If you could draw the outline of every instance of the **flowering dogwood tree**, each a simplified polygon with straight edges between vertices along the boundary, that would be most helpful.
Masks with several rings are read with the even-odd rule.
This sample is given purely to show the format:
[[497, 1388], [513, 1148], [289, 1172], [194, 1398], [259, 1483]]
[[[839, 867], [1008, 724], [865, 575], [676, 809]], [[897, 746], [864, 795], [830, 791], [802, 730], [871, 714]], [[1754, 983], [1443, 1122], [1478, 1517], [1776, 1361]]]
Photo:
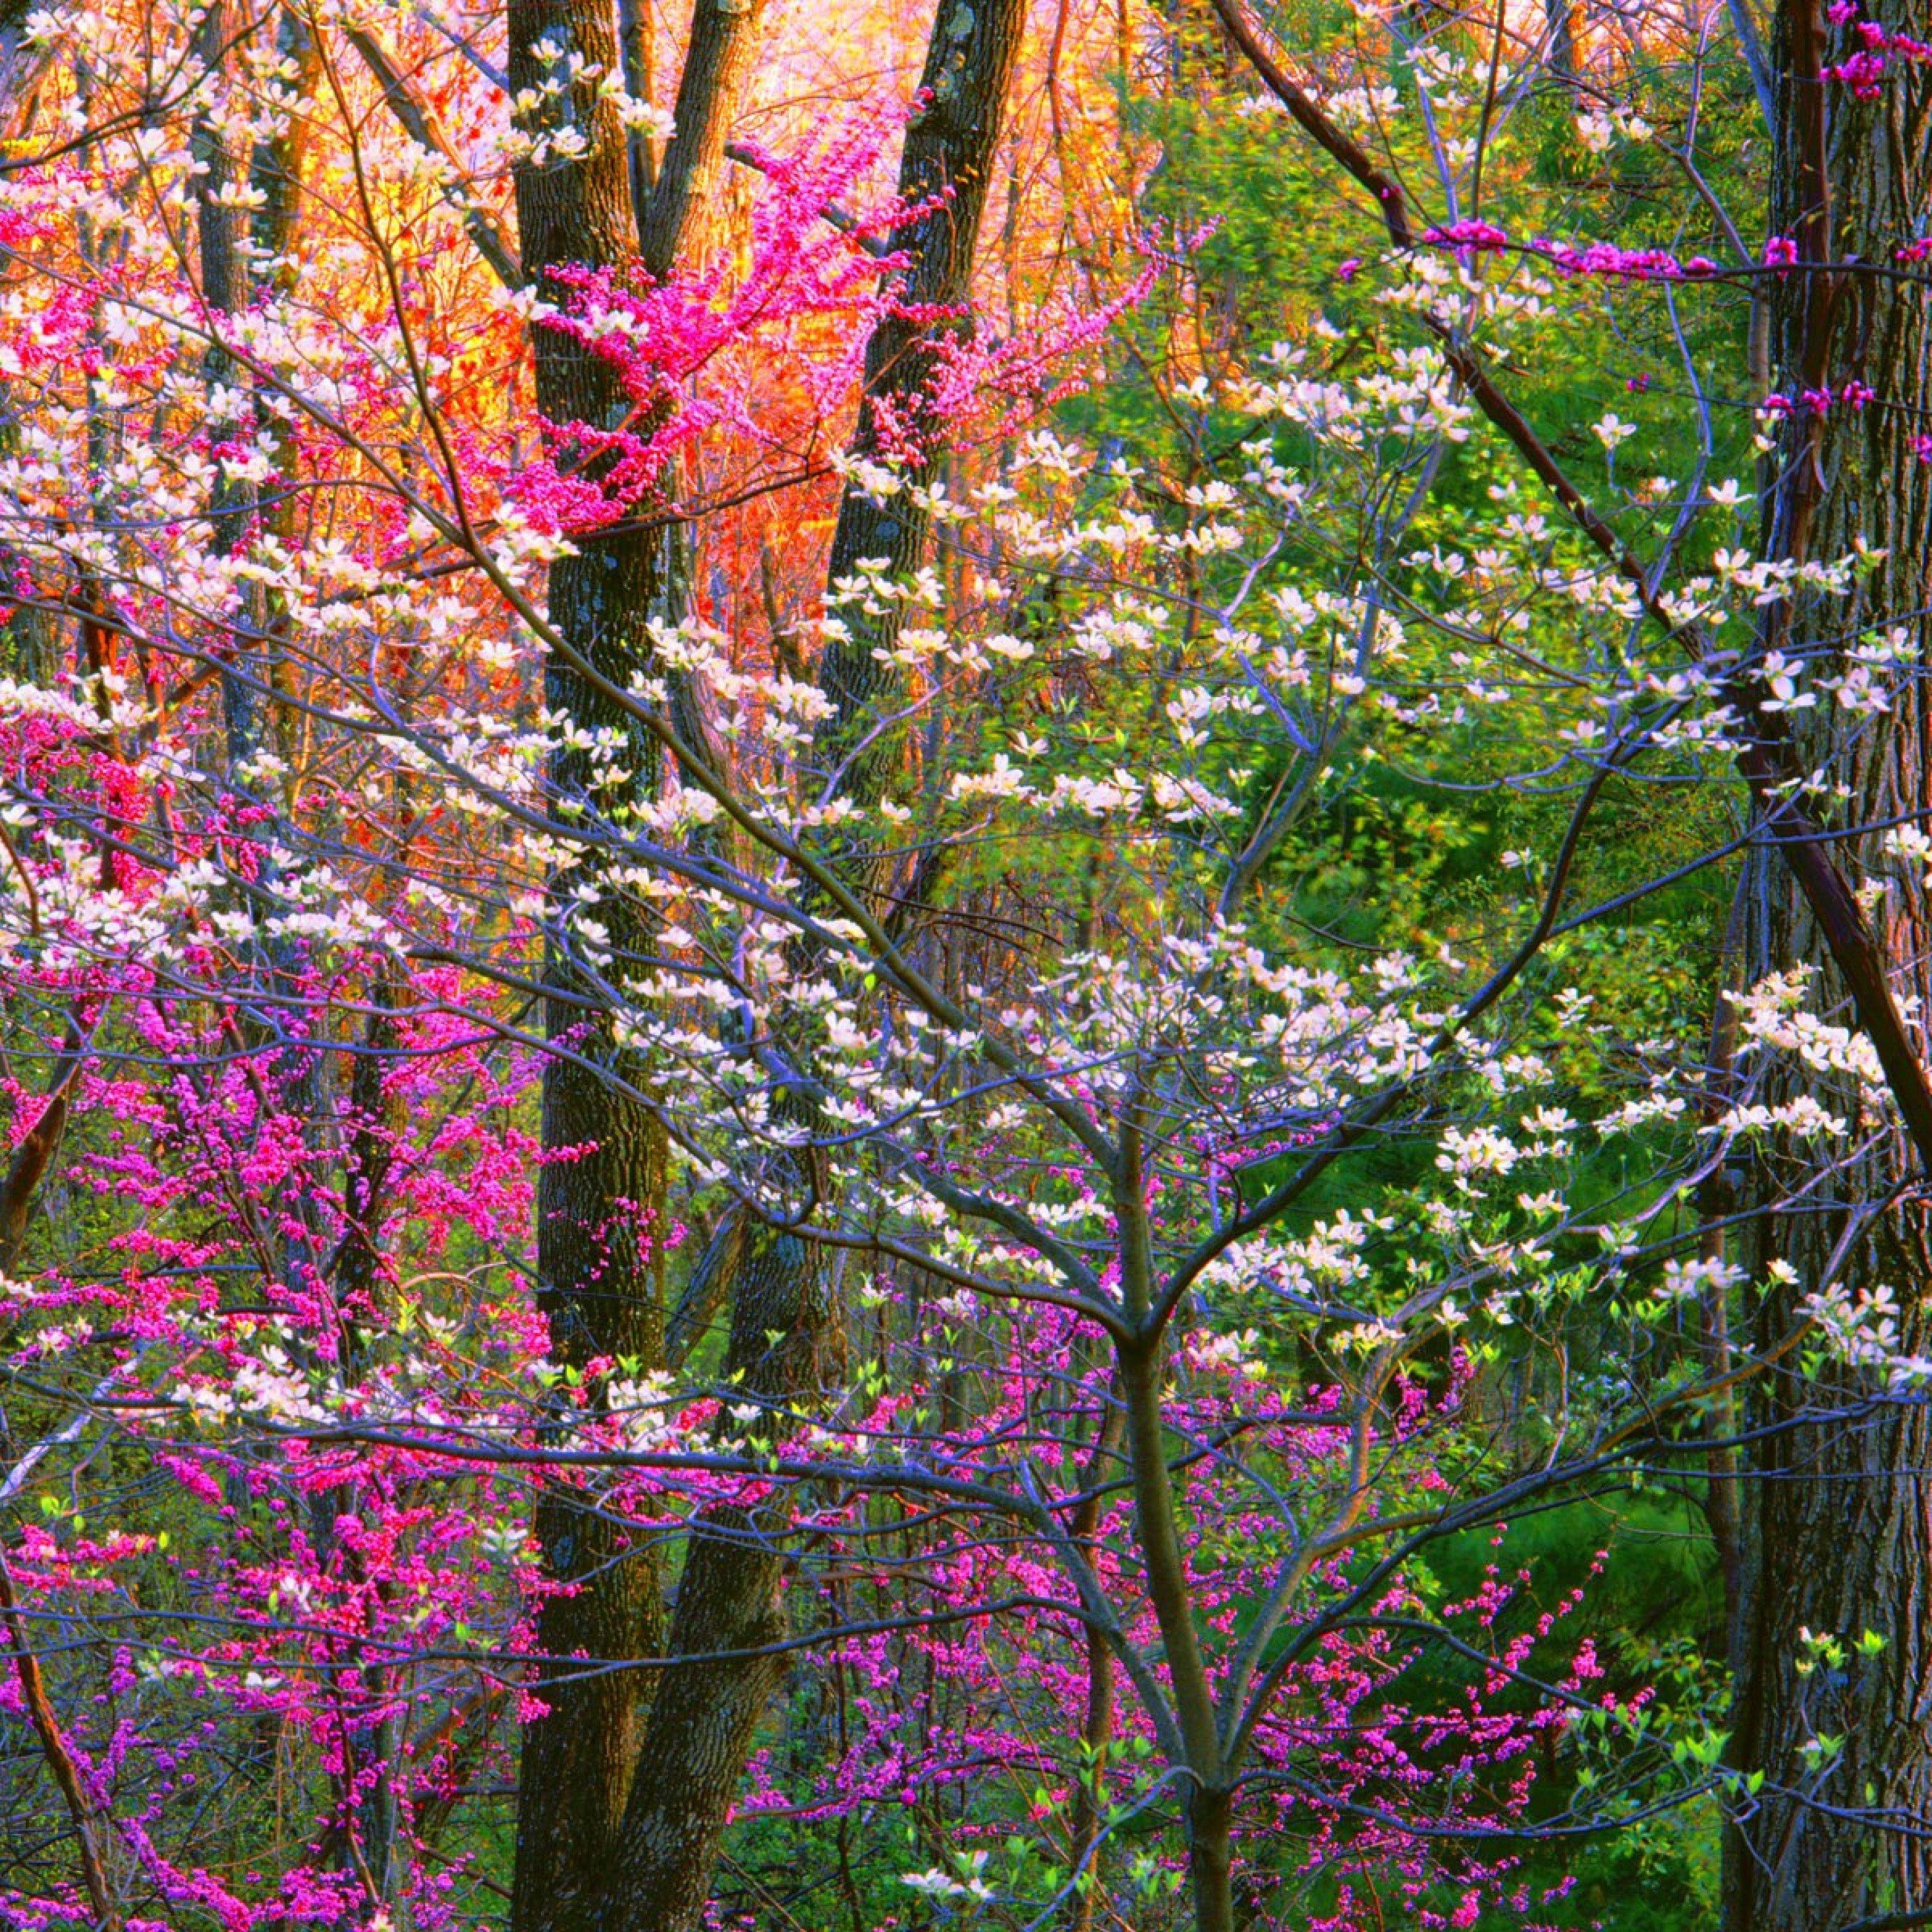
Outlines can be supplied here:
[[[839, 1904], [805, 1922], [1197, 1928], [1576, 1924], [1562, 1848], [1678, 1808], [1722, 1806], [1734, 1911], [1788, 1848], [1817, 1862], [1804, 1910], [1867, 1912], [1915, 1901], [1912, 1858], [1872, 1864], [1875, 1826], [1914, 1844], [1910, 1760], [1860, 1686], [1905, 1682], [1917, 1652], [1888, 1609], [1837, 1603], [1786, 1633], [1752, 1571], [1743, 1481], [1762, 1445], [1878, 1414], [1909, 1432], [1927, 1370], [1916, 1320], [1871, 1246], [1930, 1142], [1917, 1008], [1894, 982], [1916, 899], [1923, 812], [1861, 748], [1908, 702], [1921, 652], [1892, 560], [1899, 538], [1837, 503], [1822, 465], [1854, 445], [1874, 466], [1916, 446], [1872, 358], [1843, 370], [1812, 158], [1766, 239], [1705, 178], [1714, 92], [1747, 100], [1767, 58], [1720, 18], [1645, 21], [1582, 80], [1548, 23], [1364, 13], [1366, 40], [1302, 75], [1234, 4], [1224, 32], [1257, 97], [1366, 193], [1322, 305], [1280, 340], [1211, 356], [1174, 309], [1208, 284], [1204, 226], [1148, 221], [1110, 283], [1063, 287], [1007, 272], [1006, 329], [976, 304], [975, 247], [1029, 23], [997, 1], [940, 6], [917, 86], [733, 134], [766, 35], [758, 8], [700, 4], [669, 115], [652, 98], [650, 23], [604, 9], [513, 5], [502, 40], [326, 7], [38, 15], [35, 122], [0, 188], [0, 533], [10, 598], [2, 923], [12, 1165], [0, 1191], [14, 1513], [0, 1568], [1, 1702], [32, 1739], [0, 1912], [19, 1925], [698, 1927], [722, 1847], [788, 1828], [809, 1838]], [[1777, 1634], [1745, 1663], [1746, 1723], [1611, 1670], [1590, 1619], [1601, 1561], [1554, 1590], [1508, 1556], [1509, 1526], [1637, 1484], [1694, 1493], [1738, 1628]], [[1367, 774], [1502, 802], [1522, 826], [1479, 915], [1438, 908], [1352, 941], [1307, 916], [1324, 812]], [[1690, 185], [1696, 236], [1617, 240], [1566, 227], [1511, 143], [1553, 70], [1583, 152], [1655, 146]], [[1710, 1010], [1650, 1016], [1596, 946], [1628, 908], [1753, 848]], [[1680, 394], [1538, 431], [1513, 376], [1580, 340], [1640, 339]], [[1077, 406], [1116, 343], [1166, 331], [1160, 394], [1184, 460], [1082, 440]], [[1846, 10], [1830, 82], [1859, 116], [1918, 84], [1918, 43]], [[1661, 868], [1618, 868], [1630, 814], [1702, 801], [1713, 836]], [[763, 503], [808, 506], [760, 544], [755, 598], [706, 580]], [[1640, 438], [1688, 435], [1687, 475], [1634, 474]], [[730, 154], [748, 200], [712, 222]]]

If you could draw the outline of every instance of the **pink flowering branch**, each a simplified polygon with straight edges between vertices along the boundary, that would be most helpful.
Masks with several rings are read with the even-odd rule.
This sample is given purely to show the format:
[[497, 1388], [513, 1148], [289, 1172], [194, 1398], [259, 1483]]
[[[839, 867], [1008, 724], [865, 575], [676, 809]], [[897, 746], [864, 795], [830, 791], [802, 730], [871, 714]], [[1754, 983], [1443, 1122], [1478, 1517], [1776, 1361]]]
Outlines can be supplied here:
[[5, 1554], [0, 1551], [0, 1620], [4, 1620], [22, 1695], [32, 1727], [71, 1820], [88, 1895], [100, 1932], [119, 1932], [124, 1920], [112, 1900], [104, 1869], [100, 1814], [68, 1743], [48, 1696], [38, 1661], [26, 1638]]

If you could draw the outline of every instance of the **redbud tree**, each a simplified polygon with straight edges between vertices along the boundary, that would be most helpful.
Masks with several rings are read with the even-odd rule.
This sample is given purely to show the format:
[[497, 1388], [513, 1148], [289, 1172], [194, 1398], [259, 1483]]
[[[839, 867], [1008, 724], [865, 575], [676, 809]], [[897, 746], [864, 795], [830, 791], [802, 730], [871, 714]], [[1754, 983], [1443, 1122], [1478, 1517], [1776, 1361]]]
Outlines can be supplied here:
[[[1927, 1109], [1910, 935], [1926, 842], [1891, 721], [1916, 701], [1907, 511], [1924, 496], [1916, 403], [1870, 330], [1909, 328], [1922, 299], [1905, 206], [1848, 242], [1820, 197], [1923, 76], [1910, 23], [1637, 16], [1611, 26], [1368, 10], [1306, 57], [1228, 2], [1224, 49], [1286, 170], [1319, 166], [1343, 256], [1266, 344], [1209, 328], [1218, 217], [1136, 222], [1081, 280], [973, 272], [988, 161], [1033, 45], [1019, 9], [941, 6], [918, 86], [733, 125], [784, 22], [700, 5], [670, 110], [635, 21], [515, 8], [504, 32], [313, 8], [32, 16], [22, 47], [38, 91], [0, 188], [4, 988], [13, 1153], [0, 1203], [9, 1350], [2, 1700], [26, 1744], [0, 1911], [19, 1927], [766, 1924], [772, 1905], [739, 1852], [812, 1886], [806, 1924], [1329, 1927], [1579, 1924], [1582, 1846], [1692, 1808], [1725, 1819], [1732, 1914], [1802, 1870], [1807, 1924], [1918, 1903], [1916, 1758], [1892, 1729], [1919, 1649], [1861, 1562], [1906, 1586], [1920, 1558], [1876, 1528], [1848, 1553], [1751, 1476], [1808, 1466], [1895, 1517], [1916, 1492], [1866, 1463], [1919, 1426], [1923, 1342], [1894, 1264]], [[1649, 1483], [1688, 1497], [1727, 1586], [1741, 1714], [1633, 1672], [1592, 1624], [1604, 1558], [1556, 1588], [1510, 1556], [1509, 1529]], [[1359, 938], [1313, 917], [1338, 812], [1385, 775], [1521, 827], [1477, 896], [1402, 904]], [[1729, 941], [1700, 952], [1695, 1010], [1646, 1011], [1618, 959], [1658, 894], [1742, 879]], [[1672, 228], [1587, 221], [1537, 160], [1558, 138], [1670, 173]], [[1624, 404], [1567, 431], [1526, 371], [1635, 344]], [[1772, 116], [1772, 217], [1724, 196], [1754, 185], [1712, 120]], [[1138, 362], [1166, 430], [1083, 440]], [[1632, 823], [1671, 812], [1706, 839], [1659, 868], [1624, 851]], [[1801, 1629], [1757, 1580], [1802, 1561]]]

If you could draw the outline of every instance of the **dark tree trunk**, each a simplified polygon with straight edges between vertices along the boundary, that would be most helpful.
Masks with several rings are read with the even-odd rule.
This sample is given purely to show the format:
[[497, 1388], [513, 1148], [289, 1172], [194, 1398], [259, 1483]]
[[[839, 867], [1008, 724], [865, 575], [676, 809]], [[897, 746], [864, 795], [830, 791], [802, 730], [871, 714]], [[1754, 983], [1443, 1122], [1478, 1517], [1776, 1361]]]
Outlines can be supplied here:
[[[624, 1822], [602, 1932], [694, 1932], [701, 1924], [718, 1846], [757, 1726], [782, 1676], [784, 1622], [780, 1606], [781, 1542], [788, 1510], [782, 1491], [761, 1508], [726, 1506], [706, 1510], [692, 1536], [676, 1594], [669, 1654], [677, 1660], [658, 1691]], [[823, 1378], [819, 1355], [831, 1330], [823, 1278], [796, 1237], [758, 1229], [748, 1236], [734, 1287], [732, 1330], [724, 1373], [740, 1403], [769, 1405], [767, 1420], [754, 1427], [757, 1438], [771, 1442], [784, 1432], [783, 1414], [817, 1392]]]
[[[1756, 1451], [1744, 1502], [1756, 1535], [1739, 1606], [1732, 1762], [1765, 1776], [1756, 1804], [1727, 1835], [1726, 1932], [1835, 1932], [1860, 1920], [1932, 1908], [1932, 1417], [1919, 1402], [1888, 1400], [1883, 1376], [1836, 1366], [1808, 1378], [1792, 1349], [1753, 1396], [1750, 1420], [1772, 1432]], [[1767, 613], [1760, 642], [1812, 658], [1814, 681], [1854, 638], [1901, 624], [1916, 638], [1918, 678], [1928, 661], [1932, 472], [1910, 448], [1930, 404], [1928, 291], [1910, 279], [1832, 271], [1827, 263], [1887, 264], [1932, 212], [1932, 80], [1917, 65], [1894, 62], [1872, 101], [1819, 78], [1828, 33], [1822, 1], [1798, 0], [1780, 17], [1773, 232], [1797, 241], [1801, 264], [1774, 295], [1777, 387], [1792, 395], [1858, 377], [1878, 392], [1871, 406], [1798, 416], [1787, 428], [1768, 554], [1828, 562], [1863, 539], [1888, 554], [1851, 598], [1809, 598]], [[1876, 825], [1921, 819], [1928, 806], [1927, 687], [1906, 676], [1888, 718], [1849, 718], [1822, 692], [1816, 709], [1790, 714], [1791, 767], [1850, 788], [1840, 801], [1826, 790], [1813, 808], [1836, 814], [1840, 868], [1885, 885], [1870, 916], [1921, 1060], [1932, 1003], [1932, 918], [1920, 867], [1887, 858]], [[1788, 1262], [1796, 1280], [1766, 1293], [1754, 1312], [1756, 1347], [1768, 1352], [1790, 1336], [1843, 1244], [1836, 1279], [1855, 1297], [1882, 1286], [1898, 1292], [1900, 1352], [1925, 1348], [1924, 1286], [1932, 1276], [1925, 1208], [1887, 1202], [1923, 1166], [1902, 1131], [1812, 1192], [1798, 1210], [1765, 1217], [1756, 1257]], [[1746, 979], [1799, 962], [1819, 968], [1808, 1002], [1845, 1022], [1850, 994], [1817, 925], [1771, 850], [1752, 862]], [[1851, 1082], [1802, 1076], [1802, 1087], [1858, 1130], [1872, 1124]], [[1888, 28], [1922, 37], [1932, 23], [1922, 3], [1864, 9]], [[1844, 1660], [1806, 1657], [1805, 1631], [1842, 1645]], [[1801, 1171], [1766, 1162], [1767, 1199]], [[1875, 1655], [1859, 1652], [1865, 1632], [1884, 1640]]]
[[[540, 1664], [532, 1688], [548, 1710], [524, 1726], [512, 1922], [515, 1932], [590, 1932], [613, 1875], [652, 1678], [633, 1666], [662, 1652], [664, 1618], [656, 1560], [619, 1523], [560, 1484], [541, 1502], [535, 1525], [546, 1576], [571, 1588], [545, 1600], [537, 1620]], [[546, 1036], [569, 1049], [545, 1066], [542, 1137], [547, 1153], [577, 1150], [544, 1165], [538, 1192], [538, 1300], [550, 1324], [553, 1360], [574, 1367], [602, 1356], [655, 1370], [664, 1362], [664, 1316], [656, 1244], [664, 1202], [665, 1138], [646, 1106], [628, 1094], [610, 1015], [597, 1005], [560, 932], [547, 967]], [[760, 0], [697, 0], [675, 114], [678, 131], [647, 197], [634, 194], [632, 148], [614, 105], [586, 80], [547, 103], [545, 128], [573, 125], [586, 143], [578, 158], [520, 166], [515, 182], [520, 264], [532, 281], [573, 264], [662, 278], [686, 264], [757, 38]], [[566, 641], [619, 690], [647, 664], [650, 620], [676, 622], [684, 614], [687, 574], [681, 540], [663, 532], [630, 530], [587, 538], [549, 573], [549, 616]], [[508, 0], [509, 80], [514, 90], [540, 88], [548, 74], [533, 49], [544, 42], [598, 74], [622, 70], [610, 0]], [[548, 422], [615, 426], [630, 402], [610, 366], [554, 330], [533, 332], [538, 406]], [[545, 674], [546, 705], [586, 727], [626, 736], [638, 798], [648, 796], [658, 775], [653, 746], [627, 714], [566, 662], [554, 658]], [[645, 950], [646, 935], [632, 899], [618, 889], [597, 904], [617, 966]], [[586, 757], [564, 750], [549, 770], [556, 810], [590, 808]], [[582, 862], [554, 881], [556, 902], [593, 878]]]
[[[1074, 1794], [1070, 1852], [1076, 1888], [1069, 1906], [1066, 1932], [1093, 1932], [1102, 1895], [1100, 1883], [1108, 1795], [1107, 1772], [1115, 1724], [1115, 1660], [1104, 1633], [1089, 1624], [1083, 1633], [1087, 1673], [1086, 1706], [1082, 1735], [1084, 1754], [1081, 1778]], [[1069, 1522], [1069, 1534], [1075, 1546], [1089, 1556], [1124, 1431], [1124, 1408], [1110, 1391], [1081, 1482], [1086, 1495]]]
[[[698, 1932], [708, 1899], [718, 1847], [758, 1726], [783, 1675], [782, 1654], [759, 1654], [784, 1634], [779, 1594], [787, 1505], [782, 1495], [760, 1509], [713, 1508], [694, 1531], [676, 1593], [668, 1670], [652, 1707], [601, 1932]], [[940, 0], [921, 85], [931, 99], [908, 136], [901, 169], [901, 194], [920, 202], [950, 188], [950, 196], [898, 240], [915, 254], [902, 291], [908, 304], [962, 305], [970, 298], [973, 257], [1024, 14], [1020, 0]], [[807, 1240], [754, 1227], [743, 1234], [732, 1286], [732, 1334], [728, 1369], [743, 1371], [739, 1388], [768, 1407], [767, 1435], [817, 1398], [836, 1326], [832, 1297]], [[857, 450], [874, 450], [878, 401], [888, 402], [899, 422], [914, 421], [933, 364], [929, 325], [890, 319], [869, 344]], [[848, 488], [834, 534], [829, 574], [836, 581], [862, 557], [890, 556], [896, 570], [914, 569], [925, 558], [929, 521], [896, 499], [884, 509]], [[820, 673], [836, 709], [833, 742], [850, 744], [878, 688], [870, 644], [828, 650]], [[878, 778], [861, 762], [843, 774], [839, 789], [866, 800], [878, 795]], [[781, 1178], [801, 1195], [802, 1177], [788, 1159]]]
[[[619, 1525], [560, 1483], [539, 1503], [535, 1528], [546, 1576], [571, 1592], [545, 1598], [536, 1620], [540, 1665], [531, 1688], [547, 1711], [523, 1726], [512, 1921], [515, 1932], [590, 1932], [635, 1762], [640, 1681], [626, 1664], [661, 1647], [662, 1594], [654, 1564]], [[542, 1130], [544, 1150], [588, 1149], [578, 1157], [547, 1161], [537, 1187], [538, 1299], [550, 1325], [552, 1360], [574, 1367], [597, 1356], [631, 1358], [654, 1368], [661, 1358], [662, 1322], [658, 1277], [640, 1213], [660, 1202], [664, 1173], [662, 1134], [648, 1113], [604, 1077], [620, 1071], [608, 1017], [573, 1002], [580, 983], [563, 946], [552, 946], [545, 1033], [573, 1051], [544, 1067]], [[521, 262], [533, 282], [563, 264], [620, 268], [637, 252], [625, 130], [608, 102], [590, 106], [586, 87], [556, 104], [590, 139], [579, 160], [519, 169], [515, 185]], [[621, 689], [643, 659], [647, 620], [666, 595], [656, 548], [647, 535], [593, 537], [550, 571], [549, 613], [562, 634]], [[608, 0], [510, 0], [509, 79], [517, 89], [541, 86], [545, 72], [530, 49], [544, 38], [608, 70], [618, 59]], [[628, 404], [610, 368], [558, 333], [533, 331], [538, 406], [549, 421], [614, 424]], [[589, 728], [628, 731], [630, 722], [566, 664], [554, 658], [545, 673], [545, 704]], [[554, 758], [549, 776], [560, 808], [584, 797], [587, 761], [565, 752]], [[620, 897], [600, 908], [620, 957], [635, 938]], [[632, 764], [647, 785], [651, 767], [640, 745]], [[557, 880], [560, 897], [578, 880]]]

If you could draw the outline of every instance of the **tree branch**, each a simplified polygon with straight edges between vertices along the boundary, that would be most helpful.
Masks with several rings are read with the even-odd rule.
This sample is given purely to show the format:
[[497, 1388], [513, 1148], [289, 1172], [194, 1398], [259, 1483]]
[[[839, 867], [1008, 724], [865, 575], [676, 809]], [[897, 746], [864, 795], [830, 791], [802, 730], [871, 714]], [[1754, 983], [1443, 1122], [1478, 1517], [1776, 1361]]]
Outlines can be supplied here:
[[[1861, 1027], [1870, 1040], [1921, 1162], [1932, 1172], [1932, 1083], [1893, 998], [1884, 956], [1854, 896], [1833, 863], [1819, 827], [1798, 800], [1802, 778], [1782, 732], [1762, 724], [1736, 762], [1850, 992]], [[1647, 614], [1697, 654], [1696, 635], [1670, 617], [1636, 554], [1590, 506], [1522, 413], [1496, 386], [1479, 356], [1441, 320], [1423, 317], [1450, 366], [1488, 421], [1501, 432], [1584, 535], [1636, 590]], [[1416, 239], [1400, 187], [1272, 60], [1235, 0], [1212, 0], [1216, 12], [1257, 74], [1301, 128], [1376, 200], [1391, 243], [1398, 250], [1414, 248]], [[1746, 680], [1736, 679], [1731, 689], [1742, 716], [1749, 714]]]
[[520, 289], [524, 283], [523, 272], [515, 251], [477, 200], [469, 178], [413, 84], [395, 65], [379, 40], [368, 28], [346, 24], [345, 34], [376, 81], [398, 122], [415, 143], [443, 160], [454, 177], [448, 191], [448, 200], [458, 211], [476, 249], [506, 288]]

